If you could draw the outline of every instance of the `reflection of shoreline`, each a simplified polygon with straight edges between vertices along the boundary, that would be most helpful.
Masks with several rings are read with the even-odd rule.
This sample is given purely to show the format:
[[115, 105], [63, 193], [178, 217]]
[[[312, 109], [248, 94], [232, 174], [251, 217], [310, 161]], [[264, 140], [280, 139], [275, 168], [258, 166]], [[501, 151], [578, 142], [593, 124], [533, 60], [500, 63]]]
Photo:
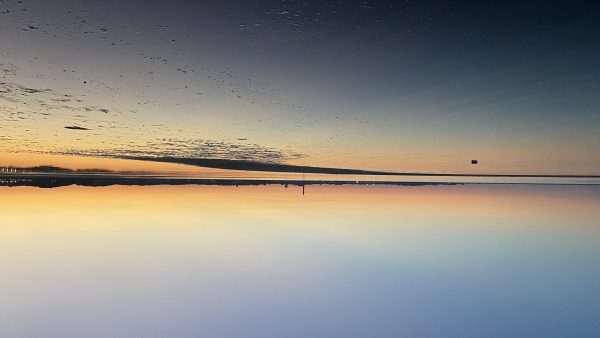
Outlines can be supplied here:
[[116, 185], [134, 186], [171, 185], [206, 185], [229, 186], [249, 186], [270, 185], [295, 186], [318, 185], [370, 185], [403, 186], [427, 186], [450, 185], [479, 184], [519, 184], [542, 185], [600, 185], [600, 182], [590, 182], [585, 184], [568, 182], [471, 182], [467, 180], [461, 181], [396, 181], [362, 180], [326, 179], [317, 179], [299, 180], [295, 179], [235, 178], [200, 178], [176, 177], [153, 175], [132, 175], [73, 173], [58, 174], [0, 173], [0, 186], [12, 187], [25, 186], [44, 188], [49, 188], [74, 185], [82, 186], [97, 187]]

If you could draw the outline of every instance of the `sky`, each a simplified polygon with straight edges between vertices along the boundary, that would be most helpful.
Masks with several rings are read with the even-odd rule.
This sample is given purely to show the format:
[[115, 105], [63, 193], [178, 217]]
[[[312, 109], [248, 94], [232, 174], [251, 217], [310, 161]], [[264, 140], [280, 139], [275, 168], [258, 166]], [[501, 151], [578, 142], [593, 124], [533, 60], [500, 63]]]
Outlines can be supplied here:
[[212, 158], [389, 171], [561, 174], [600, 174], [600, 38], [600, 4], [596, 1], [212, 1], [182, 1], [0, 0], [0, 164], [50, 164], [74, 167], [95, 167], [161, 169], [178, 167], [162, 163], [114, 160], [121, 157], [162, 157]]
[[297, 187], [154, 186], [150, 187], [111, 186], [103, 189], [73, 186], [62, 189], [14, 188], [0, 187], [0, 264], [3, 273], [0, 282], [0, 336], [5, 337], [291, 337], [492, 337], [598, 337], [600, 300], [600, 227], [600, 196], [597, 186], [472, 185], [436, 187], [311, 186], [304, 197]]

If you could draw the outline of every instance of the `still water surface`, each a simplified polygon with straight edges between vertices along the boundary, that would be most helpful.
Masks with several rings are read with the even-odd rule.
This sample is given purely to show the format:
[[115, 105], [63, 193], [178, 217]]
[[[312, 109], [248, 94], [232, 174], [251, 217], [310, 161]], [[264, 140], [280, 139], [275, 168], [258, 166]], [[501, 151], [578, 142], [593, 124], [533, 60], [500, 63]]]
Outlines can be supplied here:
[[32, 189], [0, 187], [0, 337], [481, 337], [600, 337], [600, 186], [479, 185], [432, 187], [308, 187], [304, 197], [298, 188], [181, 186]]

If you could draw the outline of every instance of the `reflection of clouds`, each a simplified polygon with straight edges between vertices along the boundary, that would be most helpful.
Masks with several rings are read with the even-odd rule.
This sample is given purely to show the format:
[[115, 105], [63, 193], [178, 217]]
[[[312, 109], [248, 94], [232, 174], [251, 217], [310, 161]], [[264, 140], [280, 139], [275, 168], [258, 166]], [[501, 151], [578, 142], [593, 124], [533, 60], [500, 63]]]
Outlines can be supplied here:
[[[170, 138], [165, 135], [180, 134], [161, 124], [125, 123], [127, 117], [138, 112], [130, 111], [123, 112], [116, 109], [109, 109], [87, 104], [85, 100], [70, 94], [61, 93], [48, 89], [31, 88], [17, 83], [7, 82], [0, 82], [0, 99], [13, 104], [0, 108], [0, 115], [3, 121], [11, 124], [12, 129], [27, 130], [38, 120], [43, 120], [46, 125], [63, 125], [59, 128], [75, 131], [96, 131], [90, 135], [99, 137], [104, 147], [93, 149], [71, 146], [67, 147], [62, 144], [46, 144], [43, 151], [32, 151], [51, 154], [103, 157], [125, 157], [134, 156], [157, 157], [169, 156], [191, 158], [217, 158], [266, 162], [271, 163], [284, 161], [301, 157], [303, 155], [293, 152], [285, 152], [280, 150], [246, 142], [248, 138], [238, 138], [238, 142], [232, 142], [191, 138]], [[22, 147], [21, 151], [32, 152], [28, 147], [39, 146], [40, 140], [21, 134], [18, 144]], [[114, 117], [114, 119], [100, 119], [93, 117], [94, 113], [100, 113], [104, 116]], [[7, 137], [2, 140], [17, 142], [16, 139]], [[156, 140], [161, 134], [166, 136]], [[143, 143], [140, 139], [147, 139]]]
[[86, 131], [91, 130], [91, 129], [83, 127], [77, 126], [66, 126], [63, 128], [73, 130], [79, 130]]
[[300, 158], [304, 155], [293, 152], [286, 152], [272, 148], [261, 146], [257, 144], [246, 144], [197, 139], [163, 139], [142, 145], [131, 145], [126, 148], [96, 149], [82, 150], [81, 149], [69, 148], [58, 149], [44, 152], [50, 154], [95, 157], [120, 158], [141, 157], [159, 158], [168, 157], [175, 157], [193, 159], [197, 158], [204, 159], [224, 159], [253, 161], [271, 163], [275, 163]]
[[[9, 133], [19, 143], [3, 147], [15, 151], [28, 151], [34, 146], [50, 153], [62, 153], [159, 152], [148, 148], [155, 140], [176, 136], [180, 139], [195, 140], [191, 144], [161, 145], [156, 148], [178, 156], [195, 157], [249, 159], [271, 162], [297, 158], [300, 154], [251, 144], [253, 136], [267, 132], [276, 137], [277, 147], [309, 150], [314, 153], [322, 152], [332, 140], [343, 142], [344, 130], [355, 136], [365, 132], [367, 122], [351, 130], [340, 118], [317, 110], [268, 77], [260, 78], [254, 71], [247, 72], [241, 64], [216, 61], [209, 55], [200, 55], [194, 46], [215, 40], [259, 43], [264, 48], [281, 39], [272, 34], [291, 35], [285, 38], [301, 38], [303, 44], [330, 30], [333, 24], [345, 31], [363, 32], [357, 21], [373, 10], [370, 5], [334, 2], [309, 4], [279, 3], [252, 3], [250, 11], [244, 9], [231, 17], [226, 4], [211, 15], [223, 15], [219, 24], [203, 29], [189, 21], [185, 33], [178, 29], [181, 16], [151, 15], [162, 11], [163, 5], [150, 5], [141, 17], [135, 6], [124, 4], [119, 12], [110, 17], [102, 16], [110, 6], [74, 2], [71, 6], [57, 5], [51, 12], [43, 2], [27, 1], [19, 3], [0, 1], [0, 10], [7, 10], [1, 34], [53, 46], [59, 53], [45, 53], [35, 48], [22, 53], [17, 49], [0, 54], [0, 80], [17, 87], [19, 83], [37, 84], [43, 81], [51, 90], [40, 91], [24, 86], [0, 98], [13, 103], [13, 107], [0, 108], [0, 116], [10, 119]], [[204, 122], [223, 122], [223, 132], [219, 134], [219, 126], [214, 123], [218, 141], [206, 141]], [[377, 10], [378, 21], [393, 18], [392, 9], [385, 6]], [[326, 141], [323, 136], [305, 141], [305, 131], [333, 134]], [[85, 133], [66, 126], [76, 126], [91, 130]], [[254, 54], [241, 51], [240, 56], [253, 58]]]
[[[257, 105], [277, 109], [292, 116], [310, 114], [312, 108], [288, 101], [280, 95], [279, 89], [268, 82], [252, 78], [245, 74], [236, 74], [227, 66], [213, 66], [198, 62], [193, 58], [186, 58], [185, 44], [179, 43], [192, 37], [190, 32], [198, 38], [206, 38], [205, 34], [198, 31], [186, 32], [184, 36], [165, 22], [154, 22], [125, 10], [112, 18], [98, 20], [102, 5], [94, 6], [80, 3], [73, 7], [56, 6], [50, 13], [44, 5], [26, 2], [18, 6], [0, 0], [0, 8], [7, 8], [6, 17], [11, 19], [4, 30], [10, 34], [28, 35], [50, 41], [60, 38], [90, 41], [90, 48], [98, 48], [107, 49], [109, 54], [120, 58], [126, 56], [136, 58], [139, 64], [151, 68], [138, 71], [115, 70], [118, 81], [105, 82], [98, 76], [87, 74], [73, 65], [63, 65], [61, 80], [69, 79], [84, 85], [91, 92], [97, 90], [109, 95], [116, 94], [126, 89], [133, 89], [139, 105], [161, 105], [167, 103], [176, 106], [182, 105], [181, 95], [185, 100], [198, 99], [205, 95], [217, 101], [238, 104]], [[155, 43], [162, 48], [149, 48], [140, 31], [151, 32]], [[156, 100], [153, 89], [158, 88], [170, 96]], [[164, 83], [166, 75], [177, 77], [176, 82]], [[3, 67], [13, 75], [17, 74], [17, 69], [11, 69], [8, 63]], [[52, 70], [48, 69], [41, 76], [50, 74]], [[39, 63], [36, 56], [32, 63]], [[161, 20], [174, 20], [168, 17]], [[27, 11], [18, 11], [26, 7]], [[52, 65], [60, 70], [60, 66]], [[160, 6], [153, 9], [159, 10]]]
[[[0, 147], [4, 151], [23, 152], [40, 151], [57, 154], [64, 153], [110, 157], [117, 154], [141, 154], [145, 156], [173, 155], [174, 156], [239, 159], [275, 162], [298, 157], [298, 154], [253, 144], [245, 136], [267, 127], [262, 121], [263, 110], [277, 110], [290, 118], [303, 120], [312, 109], [288, 100], [279, 90], [267, 81], [253, 78], [251, 74], [238, 74], [227, 65], [205, 63], [200, 59], [185, 56], [182, 49], [184, 39], [165, 22], [146, 22], [145, 18], [129, 15], [126, 10], [113, 18], [100, 19], [99, 7], [79, 3], [73, 7], [57, 6], [50, 13], [45, 5], [31, 1], [17, 3], [0, 1], [0, 17], [6, 19], [1, 28], [4, 36], [52, 44], [66, 59], [52, 58], [53, 53], [46, 54], [34, 48], [25, 54], [16, 50], [0, 53], [0, 99], [9, 105], [0, 105], [0, 121], [4, 123], [2, 132], [12, 137]], [[203, 135], [191, 125], [182, 126], [178, 112], [192, 113], [214, 120], [207, 107], [221, 104], [232, 109], [233, 121], [244, 123], [230, 135], [220, 136], [221, 141], [200, 139]], [[77, 60], [66, 54], [80, 55], [80, 51], [102, 50], [102, 58], [95, 59], [94, 67], [84, 67], [91, 58]], [[139, 31], [151, 31], [159, 49], [146, 43]], [[137, 65], [124, 67], [118, 60], [133, 59]], [[252, 112], [237, 112], [239, 104], [253, 107]], [[152, 141], [169, 138], [174, 135], [187, 141]], [[160, 112], [162, 120], [145, 120], [148, 116], [155, 118]], [[43, 82], [44, 88], [25, 86]], [[77, 49], [71, 49], [64, 41], [71, 41]], [[285, 135], [289, 130], [281, 129], [280, 134]], [[99, 73], [95, 66], [102, 68], [103, 73]]]
[[18, 69], [14, 64], [10, 63], [0, 63], [0, 71], [2, 75], [9, 75], [13, 76], [17, 74]]
[[75, 112], [89, 112], [91, 111], [108, 112], [107, 108], [102, 108], [86, 104], [85, 100], [75, 97], [71, 94], [63, 93], [46, 88], [31, 88], [15, 82], [0, 82], [0, 100], [20, 104], [18, 109], [23, 111], [23, 113], [37, 113], [37, 110], [46, 110], [45, 114], [50, 115], [47, 111], [57, 110]]

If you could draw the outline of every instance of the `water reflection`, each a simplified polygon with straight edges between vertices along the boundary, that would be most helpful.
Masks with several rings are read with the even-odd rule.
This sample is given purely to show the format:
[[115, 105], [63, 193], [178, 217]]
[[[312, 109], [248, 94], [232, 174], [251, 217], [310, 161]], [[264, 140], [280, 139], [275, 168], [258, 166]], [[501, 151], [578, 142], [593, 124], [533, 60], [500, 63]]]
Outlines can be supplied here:
[[0, 188], [0, 337], [522, 337], [597, 337], [599, 331], [597, 316], [600, 310], [600, 229], [600, 188], [591, 186], [502, 186], [388, 187], [310, 187], [310, 193], [303, 197], [297, 187], [246, 187], [182, 186], [33, 189], [29, 188]]

